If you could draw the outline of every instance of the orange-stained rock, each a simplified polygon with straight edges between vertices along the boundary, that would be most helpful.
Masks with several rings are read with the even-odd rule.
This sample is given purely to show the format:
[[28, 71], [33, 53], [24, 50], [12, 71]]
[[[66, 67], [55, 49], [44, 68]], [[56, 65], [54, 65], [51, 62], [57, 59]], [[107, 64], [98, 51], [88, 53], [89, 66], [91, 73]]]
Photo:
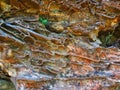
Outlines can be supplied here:
[[[120, 66], [120, 52], [119, 48], [114, 47], [108, 48], [102, 47], [99, 38], [98, 40], [99, 32], [104, 31], [112, 31], [116, 32], [117, 26], [119, 25], [120, 13], [119, 5], [115, 6], [115, 4], [112, 5], [113, 1], [103, 0], [101, 2], [98, 0], [60, 0], [62, 1], [56, 0], [10, 0], [10, 3], [6, 2], [3, 0], [0, 3], [1, 7], [0, 8], [3, 12], [1, 16], [0, 23], [0, 76], [10, 76], [10, 78], [15, 85], [17, 90], [21, 90], [25, 89], [27, 90], [31, 89], [38, 90], [99, 90], [103, 89], [107, 90], [114, 86], [118, 86], [120, 75], [119, 76]], [[10, 6], [10, 10], [4, 13], [5, 7]], [[47, 21], [47, 25], [38, 20], [42, 18], [43, 21]], [[110, 89], [113, 90], [118, 90], [116, 89]], [[8, 14], [6, 17], [6, 13]]]

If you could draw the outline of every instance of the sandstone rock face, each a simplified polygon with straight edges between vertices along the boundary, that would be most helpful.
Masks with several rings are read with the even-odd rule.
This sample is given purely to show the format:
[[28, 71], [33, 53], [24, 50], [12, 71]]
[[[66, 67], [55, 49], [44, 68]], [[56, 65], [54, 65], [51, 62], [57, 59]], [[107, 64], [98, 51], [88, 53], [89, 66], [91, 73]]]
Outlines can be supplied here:
[[[60, 0], [62, 1], [56, 0], [9, 0], [9, 2], [5, 0], [0, 0], [0, 13], [1, 11], [0, 18], [0, 67], [1, 71], [0, 73], [0, 77], [6, 79], [10, 79], [14, 84], [17, 90], [97, 90], [101, 89], [108, 90], [119, 90], [120, 80], [120, 51], [116, 44], [114, 45], [111, 43], [116, 43], [119, 47], [119, 35], [116, 34], [119, 33], [120, 14], [119, 1], [107, 0]], [[112, 44], [110, 48], [106, 47], [112, 36], [117, 35], [115, 38], [116, 42], [109, 43]], [[104, 42], [105, 47], [101, 46]], [[108, 31], [109, 34], [103, 34]], [[102, 35], [104, 35], [104, 40], [102, 39]], [[9, 9], [5, 9], [6, 6]]]

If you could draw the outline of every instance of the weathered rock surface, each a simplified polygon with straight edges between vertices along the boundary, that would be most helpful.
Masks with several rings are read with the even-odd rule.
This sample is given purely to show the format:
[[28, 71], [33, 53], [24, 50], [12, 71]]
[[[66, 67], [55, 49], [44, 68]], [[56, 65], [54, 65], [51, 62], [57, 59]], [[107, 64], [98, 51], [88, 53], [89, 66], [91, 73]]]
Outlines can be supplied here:
[[[7, 78], [9, 78], [14, 84], [18, 90], [79, 90], [97, 90], [101, 89], [110, 90], [120, 90], [120, 52], [119, 48], [115, 47], [107, 48], [100, 46], [101, 42], [98, 37], [100, 32], [108, 31], [112, 31], [116, 32], [119, 27], [120, 19], [120, 10], [119, 5], [115, 6], [116, 5], [111, 3], [120, 3], [119, 0], [115, 2], [111, 0], [110, 1], [106, 0], [82, 0], [78, 1], [74, 0], [69, 1], [63, 0], [60, 1], [56, 0], [50, 1], [52, 0], [41, 0], [39, 3], [38, 0], [10, 0], [10, 2], [5, 2], [5, 0], [0, 1], [1, 8], [0, 6], [1, 11], [0, 28], [0, 59], [1, 77], [4, 78], [3, 76], [11, 76]], [[46, 25], [43, 21], [39, 21], [39, 17], [43, 17], [49, 21]], [[9, 6], [9, 9], [5, 9], [3, 8]], [[106, 38], [110, 39], [110, 36], [105, 36]], [[106, 46], [108, 41], [105, 41]], [[119, 36], [117, 38], [119, 41]]]

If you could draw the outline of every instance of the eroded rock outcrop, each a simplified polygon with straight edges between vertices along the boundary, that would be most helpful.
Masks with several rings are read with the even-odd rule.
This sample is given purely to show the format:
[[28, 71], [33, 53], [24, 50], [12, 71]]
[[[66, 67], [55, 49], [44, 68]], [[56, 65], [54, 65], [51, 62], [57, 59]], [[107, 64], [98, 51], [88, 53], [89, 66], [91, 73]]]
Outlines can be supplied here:
[[[96, 90], [101, 89], [109, 89], [114, 90], [112, 88], [119, 89], [120, 77], [119, 72], [120, 74], [120, 50], [114, 46], [111, 48], [107, 48], [100, 46], [102, 42], [98, 39], [101, 38], [98, 33], [106, 31], [115, 31], [119, 27], [120, 13], [119, 4], [116, 5], [111, 3], [119, 3], [119, 1], [115, 1], [99, 0], [101, 1], [93, 0], [83, 0], [79, 1], [73, 0], [69, 1], [63, 0], [60, 1], [56, 0], [43, 0], [39, 2], [36, 0], [10, 0], [10, 2], [5, 2], [5, 0], [1, 0], [0, 3], [1, 7], [0, 32], [0, 59], [1, 75], [8, 75], [18, 90], [27, 90], [31, 89], [36, 90], [81, 90], [86, 90], [92, 89]], [[2, 7], [6, 7], [9, 6], [9, 9], [5, 9]]]

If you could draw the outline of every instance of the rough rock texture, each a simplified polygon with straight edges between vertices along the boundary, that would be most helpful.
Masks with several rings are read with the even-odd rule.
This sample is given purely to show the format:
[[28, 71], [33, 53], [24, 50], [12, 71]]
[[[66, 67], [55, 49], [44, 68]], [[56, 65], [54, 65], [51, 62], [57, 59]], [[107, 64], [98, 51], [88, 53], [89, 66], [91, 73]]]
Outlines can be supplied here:
[[[69, 0], [71, 1], [64, 0], [58, 1], [60, 0], [11, 0], [7, 3], [6, 0], [0, 0], [0, 10], [1, 14], [0, 25], [0, 59], [1, 77], [6, 76], [11, 76], [9, 78], [15, 85], [17, 90], [100, 90], [120, 90], [120, 49], [114, 46], [107, 48], [100, 46], [101, 42], [98, 37], [100, 32], [108, 31], [112, 32], [119, 28], [120, 15], [120, 4], [114, 4], [116, 3], [120, 3], [119, 1], [107, 0]], [[110, 41], [110, 36], [104, 36], [106, 40], [105, 44], [106, 46], [109, 39]], [[117, 39], [119, 42], [119, 35]]]

